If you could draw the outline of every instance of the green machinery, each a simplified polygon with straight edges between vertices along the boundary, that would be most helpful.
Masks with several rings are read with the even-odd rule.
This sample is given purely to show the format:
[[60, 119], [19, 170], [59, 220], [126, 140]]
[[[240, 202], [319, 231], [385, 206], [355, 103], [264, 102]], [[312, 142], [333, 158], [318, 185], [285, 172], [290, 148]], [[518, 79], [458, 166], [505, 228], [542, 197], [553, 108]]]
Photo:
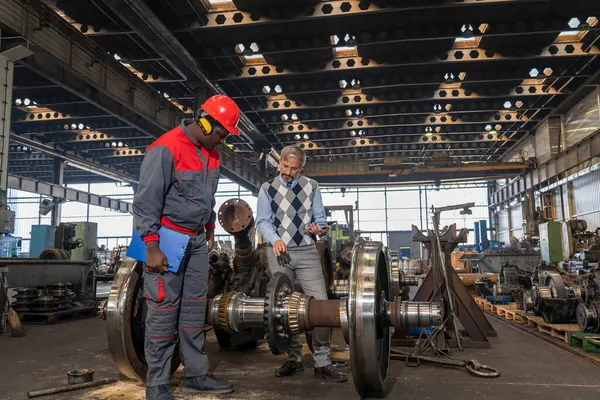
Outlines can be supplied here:
[[547, 263], [557, 263], [563, 261], [562, 228], [562, 224], [559, 222], [547, 222], [539, 224], [540, 251], [541, 253], [541, 260]]

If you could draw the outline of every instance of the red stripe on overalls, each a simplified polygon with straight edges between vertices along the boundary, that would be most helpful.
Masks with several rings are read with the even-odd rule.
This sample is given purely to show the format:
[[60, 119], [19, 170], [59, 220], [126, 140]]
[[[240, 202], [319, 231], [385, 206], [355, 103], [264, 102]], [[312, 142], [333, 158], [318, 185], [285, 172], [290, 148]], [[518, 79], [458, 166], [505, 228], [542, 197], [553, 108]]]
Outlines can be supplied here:
[[164, 284], [163, 283], [162, 278], [159, 277], [158, 280], [158, 302], [161, 302], [165, 300]]

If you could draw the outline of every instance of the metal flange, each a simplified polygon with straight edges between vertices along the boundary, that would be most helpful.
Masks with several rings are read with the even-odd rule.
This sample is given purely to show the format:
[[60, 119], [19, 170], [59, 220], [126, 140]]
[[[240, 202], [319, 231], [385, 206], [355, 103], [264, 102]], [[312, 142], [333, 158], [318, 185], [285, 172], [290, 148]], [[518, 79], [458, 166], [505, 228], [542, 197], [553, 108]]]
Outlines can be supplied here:
[[[128, 378], [145, 381], [147, 374], [147, 366], [144, 354], [144, 320], [146, 304], [142, 296], [143, 280], [142, 276], [143, 270], [143, 263], [127, 258], [121, 265], [114, 279], [106, 307], [106, 314], [107, 336], [111, 355], [119, 371]], [[171, 373], [175, 372], [181, 363], [178, 346], [174, 350], [171, 365]]]
[[371, 397], [386, 397], [393, 387], [393, 382], [388, 378], [391, 344], [391, 334], [389, 325], [384, 322], [386, 318], [386, 303], [391, 300], [389, 268], [381, 242], [369, 242], [359, 237], [353, 246], [350, 279], [353, 284], [350, 288], [348, 310], [350, 349], [350, 359], [354, 385], [359, 395], [364, 398]]
[[293, 283], [285, 273], [277, 272], [273, 276], [269, 282], [264, 302], [264, 322], [266, 329], [266, 338], [272, 354], [276, 355], [284, 353], [290, 346], [293, 336], [290, 332], [284, 329], [287, 324], [287, 315], [284, 315], [284, 311], [287, 311], [287, 303], [289, 295], [293, 292]]

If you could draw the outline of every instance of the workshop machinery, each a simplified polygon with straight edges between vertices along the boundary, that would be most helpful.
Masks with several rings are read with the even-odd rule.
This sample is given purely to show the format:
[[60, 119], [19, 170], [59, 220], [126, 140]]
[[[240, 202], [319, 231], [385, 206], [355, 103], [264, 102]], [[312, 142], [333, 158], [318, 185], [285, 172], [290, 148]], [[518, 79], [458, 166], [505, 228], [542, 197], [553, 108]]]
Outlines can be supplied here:
[[[437, 208], [432, 206], [433, 222], [433, 229], [423, 232], [413, 224], [412, 229], [412, 239], [422, 243], [426, 247], [431, 258], [431, 267], [413, 299], [418, 302], [435, 301], [448, 305], [449, 317], [445, 319], [444, 334], [437, 337], [437, 347], [443, 351], [448, 351], [450, 347], [456, 347], [462, 350], [463, 347], [491, 347], [487, 337], [498, 335], [470, 294], [451, 264], [451, 254], [458, 245], [467, 241], [468, 235], [468, 230], [464, 228], [457, 232], [456, 223], [440, 229], [440, 216], [442, 212], [454, 210], [461, 210], [461, 214], [469, 214], [474, 202]], [[459, 329], [459, 322], [464, 329]]]
[[582, 293], [580, 287], [565, 280], [559, 273], [545, 271], [539, 275], [538, 284], [535, 284], [529, 292], [525, 290], [523, 302], [525, 311], [533, 311], [535, 315], [539, 315], [543, 316], [544, 320], [549, 323], [566, 323], [575, 322], [577, 308], [582, 299]]
[[574, 219], [562, 223], [562, 229], [563, 259], [567, 261], [563, 265], [565, 270], [572, 273], [584, 272], [598, 266], [600, 259], [600, 227], [593, 232], [587, 231], [587, 221]]
[[517, 309], [524, 309], [524, 291], [529, 291], [532, 287], [531, 272], [529, 272], [520, 268], [516, 265], [512, 265], [508, 264], [503, 265], [498, 276], [498, 281], [496, 285], [494, 285], [494, 296], [503, 296], [507, 295], [513, 298], [517, 304]]
[[[390, 363], [392, 330], [406, 331], [413, 327], [427, 328], [440, 325], [444, 316], [444, 307], [438, 302], [407, 302], [391, 295], [391, 279], [389, 265], [381, 242], [371, 242], [360, 238], [355, 241], [351, 266], [349, 296], [338, 300], [317, 300], [294, 290], [294, 285], [286, 275], [279, 273], [273, 275], [266, 286], [265, 295], [253, 296], [237, 291], [222, 293], [209, 300], [207, 322], [219, 330], [234, 333], [244, 332], [250, 329], [264, 329], [271, 353], [278, 354], [285, 352], [290, 347], [292, 335], [318, 327], [336, 327], [341, 329], [350, 349], [350, 360], [355, 388], [361, 397], [385, 397], [393, 387], [393, 380], [388, 378]], [[144, 305], [140, 292], [142, 263], [128, 259], [119, 271], [106, 310], [107, 327], [110, 351], [119, 370], [128, 378], [145, 380], [147, 369], [144, 358], [143, 343], [144, 339], [142, 318]], [[173, 372], [179, 367], [180, 361], [174, 356], [171, 368]]]
[[600, 271], [596, 270], [586, 276], [584, 283], [583, 301], [578, 304], [576, 314], [577, 322], [581, 331], [591, 333], [600, 333]]

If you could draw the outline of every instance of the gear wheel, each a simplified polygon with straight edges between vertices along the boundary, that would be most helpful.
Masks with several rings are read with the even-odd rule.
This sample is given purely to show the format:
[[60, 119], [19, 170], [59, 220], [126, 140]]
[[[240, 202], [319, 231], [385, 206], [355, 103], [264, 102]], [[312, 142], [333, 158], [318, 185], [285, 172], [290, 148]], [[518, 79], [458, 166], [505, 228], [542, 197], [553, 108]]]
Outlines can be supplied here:
[[217, 321], [218, 327], [227, 332], [232, 332], [229, 325], [228, 315], [228, 311], [229, 307], [232, 297], [236, 292], [230, 292], [221, 296], [218, 302], [217, 315]]
[[289, 294], [293, 292], [293, 283], [285, 273], [277, 272], [272, 277], [268, 284], [265, 297], [264, 320], [266, 331], [266, 339], [272, 354], [277, 355], [284, 353], [290, 346], [292, 339], [292, 332], [284, 332], [284, 318], [288, 318], [280, 313], [283, 310]]
[[549, 286], [551, 289], [554, 288], [553, 293], [554, 291], [555, 298], [564, 299], [568, 298], [568, 292], [562, 277], [558, 274], [551, 273], [546, 276], [545, 281], [545, 286]]

